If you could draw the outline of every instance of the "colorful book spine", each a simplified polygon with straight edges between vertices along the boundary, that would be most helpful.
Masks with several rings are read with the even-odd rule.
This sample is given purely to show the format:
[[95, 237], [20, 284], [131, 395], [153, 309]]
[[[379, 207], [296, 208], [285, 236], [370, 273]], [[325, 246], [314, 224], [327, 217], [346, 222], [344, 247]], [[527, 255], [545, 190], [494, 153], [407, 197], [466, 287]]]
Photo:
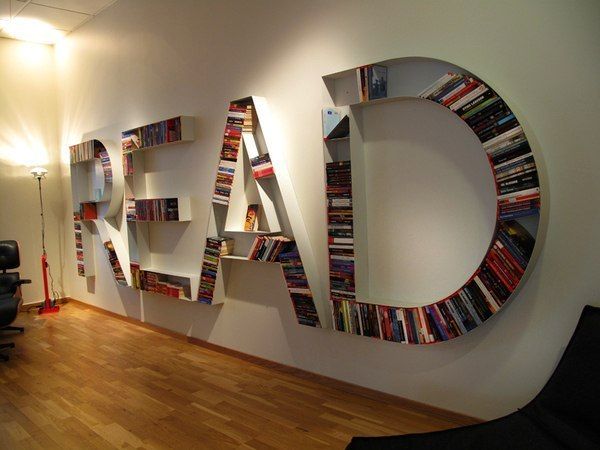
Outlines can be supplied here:
[[213, 300], [218, 270], [221, 256], [227, 255], [233, 253], [234, 239], [217, 236], [207, 238], [203, 260], [199, 289], [197, 299], [201, 303], [212, 304]]
[[419, 96], [444, 105], [461, 117], [478, 137], [489, 157], [494, 173], [498, 196], [498, 217], [500, 221], [513, 219], [539, 213], [540, 203], [540, 193], [538, 171], [529, 144], [521, 126], [508, 105], [489, 87], [479, 80], [466, 75], [448, 73], [419, 94]]
[[169, 119], [122, 132], [122, 152], [129, 152], [134, 150], [153, 147], [170, 143], [182, 141], [181, 116]]
[[130, 176], [134, 175], [133, 155], [132, 152], [122, 153], [123, 172], [125, 176]]
[[80, 162], [91, 160], [98, 157], [98, 149], [100, 148], [104, 149], [104, 147], [99, 141], [95, 140], [91, 140], [85, 142], [74, 145], [69, 147], [70, 153], [70, 163], [73, 164]]
[[178, 198], [165, 198], [161, 199], [135, 199], [133, 209], [130, 203], [127, 204], [128, 212], [132, 209], [135, 216], [135, 220], [140, 221], [155, 221], [159, 222], [168, 221], [178, 221], [179, 217]]
[[84, 248], [83, 250], [82, 232], [81, 223], [74, 221], [74, 227], [76, 254], [76, 260], [78, 275], [79, 276], [85, 277]]
[[269, 155], [268, 153], [255, 157], [250, 160], [252, 168], [253, 176], [255, 179], [259, 179], [269, 177], [274, 175], [274, 169]]
[[303, 325], [317, 327], [321, 327], [320, 322], [312, 294], [304, 268], [301, 258], [296, 245], [287, 251], [283, 252], [278, 255], [278, 261], [280, 262], [290, 297], [298, 322]]
[[327, 163], [326, 168], [327, 186], [326, 190], [327, 200], [328, 226], [329, 270], [330, 286], [330, 300], [335, 301], [353, 301], [355, 297], [354, 248], [351, 165], [349, 161]]
[[104, 242], [105, 251], [112, 269], [115, 280], [119, 285], [123, 286], [127, 286], [127, 282], [112, 241], [108, 241]]
[[228, 205], [235, 172], [236, 165], [242, 137], [242, 132], [246, 131], [253, 131], [256, 125], [252, 105], [230, 103], [221, 151], [219, 164], [213, 197], [213, 203], [225, 205]]

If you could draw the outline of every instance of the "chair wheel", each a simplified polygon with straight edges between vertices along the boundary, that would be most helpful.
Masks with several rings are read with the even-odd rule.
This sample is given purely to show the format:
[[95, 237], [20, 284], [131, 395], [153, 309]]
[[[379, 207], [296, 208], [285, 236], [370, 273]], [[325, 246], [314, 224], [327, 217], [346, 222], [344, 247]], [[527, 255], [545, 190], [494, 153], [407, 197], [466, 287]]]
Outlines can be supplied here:
[[9, 357], [8, 355], [0, 354], [0, 360], [5, 362], [9, 361]]

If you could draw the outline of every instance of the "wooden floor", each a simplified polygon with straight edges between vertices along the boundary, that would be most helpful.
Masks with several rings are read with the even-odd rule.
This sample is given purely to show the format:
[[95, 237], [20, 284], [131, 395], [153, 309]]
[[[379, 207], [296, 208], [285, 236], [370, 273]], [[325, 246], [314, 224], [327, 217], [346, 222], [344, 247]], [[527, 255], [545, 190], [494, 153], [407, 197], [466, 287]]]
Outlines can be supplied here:
[[473, 422], [465, 418], [425, 408], [388, 396], [344, 389], [344, 383], [331, 382], [247, 361], [190, 343], [102, 313], [71, 301], [57, 315], [40, 317], [33, 311], [21, 314], [16, 323], [26, 325], [26, 334], [13, 337], [18, 348], [11, 351], [9, 363], [0, 363], [0, 448], [21, 449], [34, 448], [53, 449], [137, 448], [284, 449], [344, 448], [353, 435], [379, 435], [436, 430]]

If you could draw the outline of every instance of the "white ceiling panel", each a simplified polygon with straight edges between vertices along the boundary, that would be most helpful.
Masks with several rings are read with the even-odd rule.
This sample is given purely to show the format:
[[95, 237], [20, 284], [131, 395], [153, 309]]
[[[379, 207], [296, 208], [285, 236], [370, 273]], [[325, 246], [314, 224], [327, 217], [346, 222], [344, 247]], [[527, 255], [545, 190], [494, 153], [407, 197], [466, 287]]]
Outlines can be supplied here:
[[38, 5], [33, 3], [28, 3], [18, 15], [17, 17], [24, 18], [28, 18], [40, 20], [49, 24], [57, 29], [68, 31], [72, 30], [88, 19], [90, 15]]
[[14, 17], [27, 5], [28, 1], [29, 0], [10, 0], [11, 9], [12, 17]]
[[10, 17], [10, 0], [0, 0], [0, 19], [5, 19]]
[[33, 0], [32, 3], [40, 5], [88, 14], [94, 15], [106, 7], [114, 2], [114, 0]]

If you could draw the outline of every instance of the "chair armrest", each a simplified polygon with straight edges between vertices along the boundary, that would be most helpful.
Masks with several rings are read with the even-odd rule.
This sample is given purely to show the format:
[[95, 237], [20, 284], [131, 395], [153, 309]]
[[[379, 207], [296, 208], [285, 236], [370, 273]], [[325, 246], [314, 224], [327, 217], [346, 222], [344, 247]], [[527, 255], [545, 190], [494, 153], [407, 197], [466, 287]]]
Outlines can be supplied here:
[[17, 281], [13, 284], [13, 287], [17, 287], [22, 285], [25, 284], [31, 284], [32, 281], [29, 279], [21, 279]]

